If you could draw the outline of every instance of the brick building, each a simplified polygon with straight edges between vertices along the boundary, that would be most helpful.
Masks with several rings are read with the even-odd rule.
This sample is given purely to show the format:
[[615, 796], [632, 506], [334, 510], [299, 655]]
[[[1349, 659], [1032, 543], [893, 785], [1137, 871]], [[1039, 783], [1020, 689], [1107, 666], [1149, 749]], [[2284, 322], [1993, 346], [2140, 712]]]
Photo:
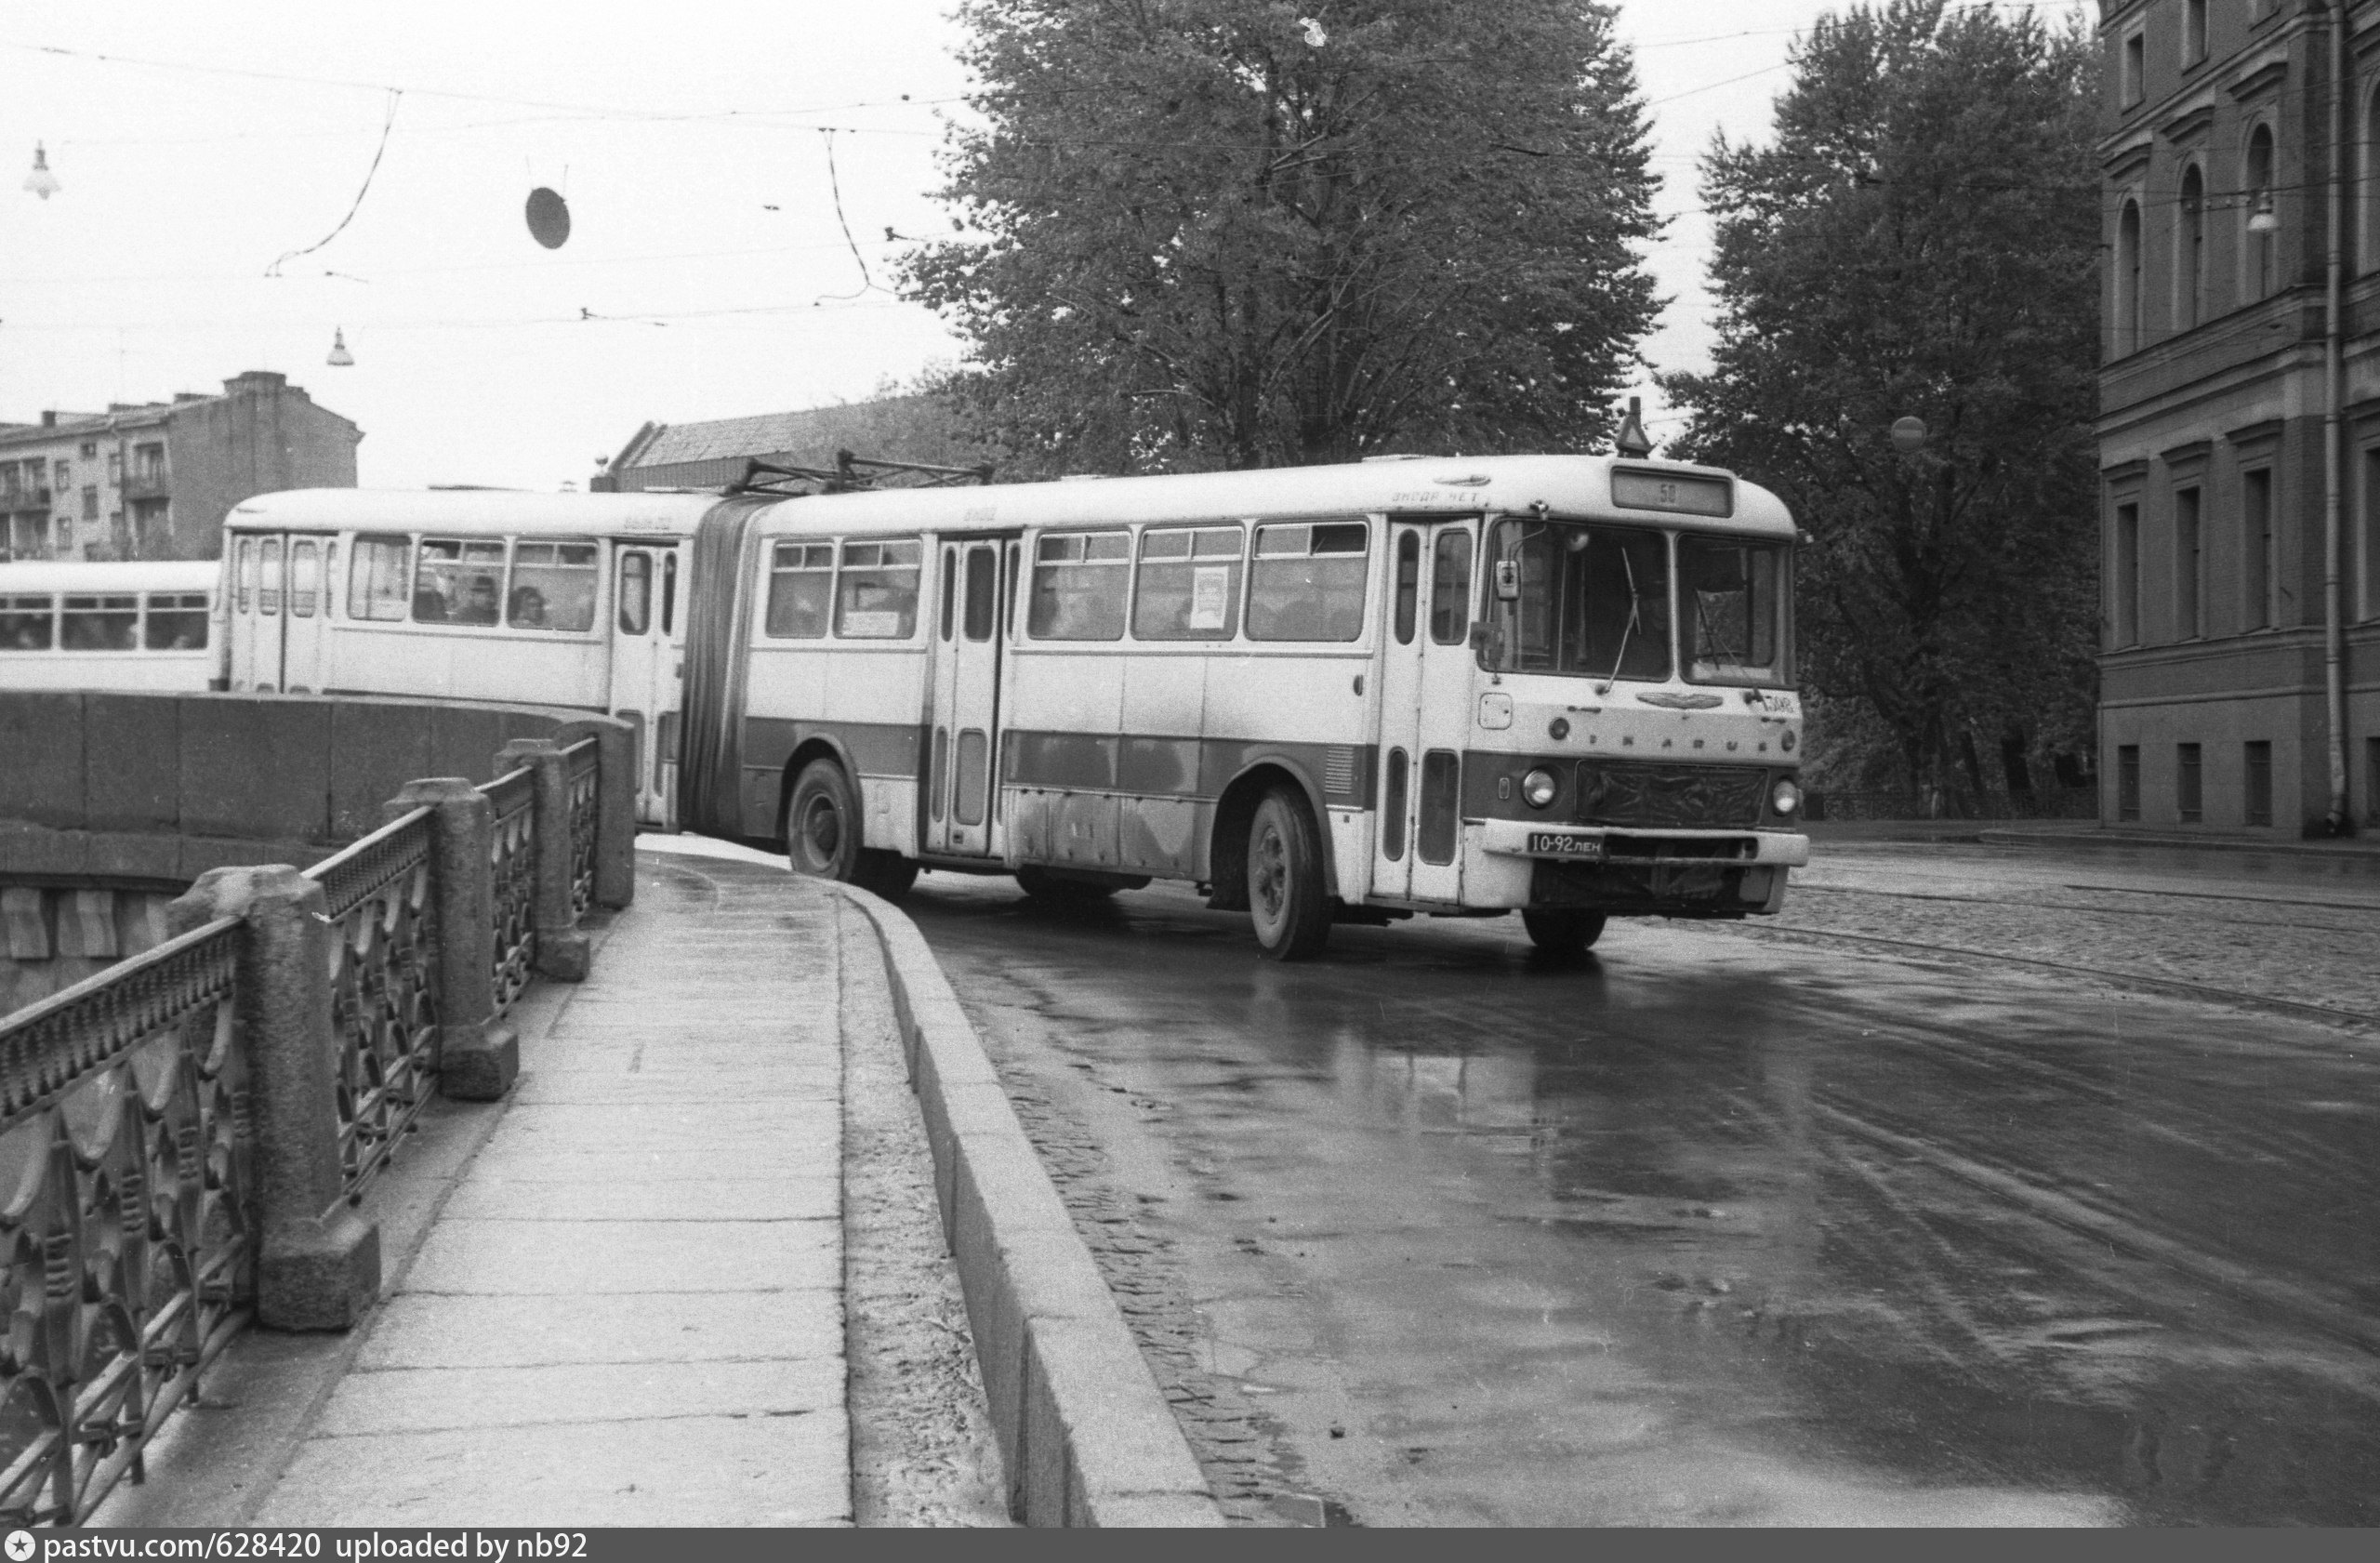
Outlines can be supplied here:
[[[2108, 823], [2290, 835], [2333, 828], [2334, 785], [2343, 783], [2348, 822], [2380, 823], [2380, 0], [2102, 0], [2101, 154], [2107, 264], [2099, 428], [2103, 488], [2102, 813]], [[2334, 213], [2340, 243], [2334, 309], [2332, 258]]]
[[165, 403], [112, 404], [105, 413], [46, 412], [36, 424], [0, 424], [0, 557], [29, 559], [208, 558], [219, 551], [221, 521], [234, 504], [259, 493], [308, 486], [355, 486], [359, 428], [314, 403], [279, 373], [252, 371], [227, 379], [219, 395], [183, 393]]

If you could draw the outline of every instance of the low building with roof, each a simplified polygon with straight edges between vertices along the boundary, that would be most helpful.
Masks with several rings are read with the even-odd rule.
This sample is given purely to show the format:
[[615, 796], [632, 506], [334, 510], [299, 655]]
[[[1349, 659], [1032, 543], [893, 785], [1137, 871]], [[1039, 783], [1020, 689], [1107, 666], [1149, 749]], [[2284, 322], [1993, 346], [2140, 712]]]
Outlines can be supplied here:
[[983, 460], [982, 454], [963, 439], [947, 409], [931, 396], [910, 394], [779, 413], [684, 423], [646, 422], [590, 482], [590, 490], [628, 492], [665, 488], [717, 489], [742, 479], [753, 459], [785, 465], [831, 469], [839, 450], [884, 460], [968, 467]]

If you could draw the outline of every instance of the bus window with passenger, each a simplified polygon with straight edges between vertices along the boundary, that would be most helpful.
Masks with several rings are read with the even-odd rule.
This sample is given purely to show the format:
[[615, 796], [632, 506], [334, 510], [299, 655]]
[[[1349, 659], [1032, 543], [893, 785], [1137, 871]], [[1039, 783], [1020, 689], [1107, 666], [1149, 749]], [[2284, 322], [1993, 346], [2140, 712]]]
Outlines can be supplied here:
[[69, 595], [64, 598], [60, 637], [60, 648], [70, 651], [129, 651], [138, 648], [139, 597], [131, 594]]
[[0, 651], [46, 651], [52, 647], [54, 640], [54, 599], [47, 595], [0, 595]]
[[492, 626], [497, 622], [499, 595], [505, 563], [505, 545], [502, 541], [425, 537], [419, 546], [415, 580], [413, 616], [416, 621]]
[[509, 627], [576, 633], [587, 631], [594, 623], [599, 550], [595, 542], [515, 542], [506, 621]]
[[1038, 542], [1026, 629], [1035, 640], [1110, 642], [1120, 640], [1124, 633], [1127, 589], [1130, 567], [1130, 533], [1120, 530], [1084, 534], [1044, 535]]
[[1248, 635], [1255, 641], [1342, 642], [1355, 641], [1363, 630], [1369, 531], [1367, 522], [1348, 522], [1259, 525], [1248, 604]]
[[207, 646], [209, 619], [207, 593], [202, 592], [152, 593], [147, 596], [144, 615], [143, 642], [148, 650], [159, 651], [202, 650]]
[[774, 548], [763, 632], [770, 638], [821, 639], [826, 635], [832, 597], [835, 548], [831, 543], [777, 543]]

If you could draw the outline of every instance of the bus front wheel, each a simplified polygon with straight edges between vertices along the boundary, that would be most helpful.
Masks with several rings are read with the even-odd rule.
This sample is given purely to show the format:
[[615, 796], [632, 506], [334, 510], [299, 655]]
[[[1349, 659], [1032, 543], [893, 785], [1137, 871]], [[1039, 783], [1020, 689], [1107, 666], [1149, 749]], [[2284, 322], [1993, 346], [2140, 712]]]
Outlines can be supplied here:
[[1319, 952], [1328, 938], [1332, 916], [1324, 887], [1320, 839], [1303, 799], [1278, 787], [1263, 797], [1251, 818], [1248, 844], [1248, 884], [1249, 903], [1261, 952], [1267, 959], [1285, 960], [1305, 960]]
[[1523, 910], [1522, 919], [1529, 938], [1539, 950], [1551, 957], [1575, 960], [1596, 943], [1606, 925], [1606, 914], [1572, 909]]
[[799, 775], [787, 802], [784, 828], [789, 864], [796, 873], [845, 881], [890, 899], [897, 899], [911, 886], [919, 868], [916, 862], [894, 853], [863, 847], [863, 819], [854, 789], [840, 765], [829, 760], [812, 761]]

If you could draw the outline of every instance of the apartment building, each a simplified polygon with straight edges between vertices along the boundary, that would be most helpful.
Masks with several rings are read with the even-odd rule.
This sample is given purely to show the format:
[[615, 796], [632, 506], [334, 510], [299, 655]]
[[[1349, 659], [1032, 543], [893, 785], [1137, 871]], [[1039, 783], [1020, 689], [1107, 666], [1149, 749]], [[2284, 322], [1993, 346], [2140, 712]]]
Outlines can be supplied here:
[[2380, 0], [2102, 0], [2102, 166], [2106, 268], [2100, 438], [2103, 518], [2102, 807], [2106, 822], [2181, 830], [2325, 833], [2380, 823]]
[[221, 394], [182, 393], [169, 402], [112, 404], [103, 414], [46, 410], [36, 424], [0, 424], [0, 556], [20, 559], [207, 558], [218, 552], [222, 520], [233, 505], [256, 494], [308, 486], [355, 486], [360, 428], [313, 403], [305, 391], [273, 371], [251, 371], [225, 380]]

